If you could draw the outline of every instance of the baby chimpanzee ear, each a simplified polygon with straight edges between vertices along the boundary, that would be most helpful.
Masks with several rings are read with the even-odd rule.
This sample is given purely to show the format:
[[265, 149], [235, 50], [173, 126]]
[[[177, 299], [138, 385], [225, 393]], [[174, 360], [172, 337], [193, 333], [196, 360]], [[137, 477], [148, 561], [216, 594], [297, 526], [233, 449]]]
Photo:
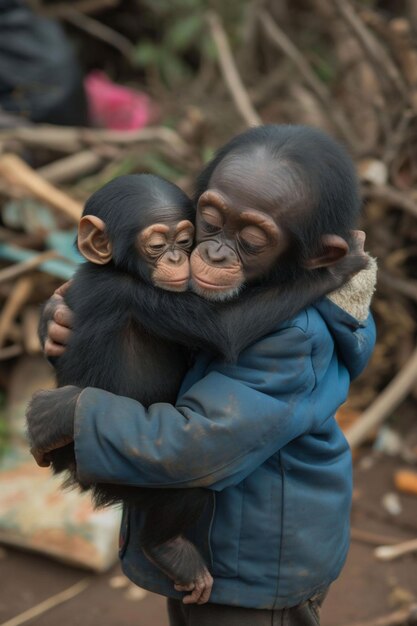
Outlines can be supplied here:
[[106, 231], [105, 223], [98, 217], [92, 215], [88, 215], [81, 218], [78, 229], [78, 237], [77, 242], [80, 253], [89, 261], [96, 264], [106, 264], [110, 262], [112, 258], [112, 246]]
[[337, 235], [327, 234], [322, 236], [322, 253], [318, 256], [310, 259], [305, 262], [304, 265], [307, 269], [315, 269], [323, 267], [328, 267], [333, 265], [348, 254], [349, 250], [348, 243], [341, 237]]

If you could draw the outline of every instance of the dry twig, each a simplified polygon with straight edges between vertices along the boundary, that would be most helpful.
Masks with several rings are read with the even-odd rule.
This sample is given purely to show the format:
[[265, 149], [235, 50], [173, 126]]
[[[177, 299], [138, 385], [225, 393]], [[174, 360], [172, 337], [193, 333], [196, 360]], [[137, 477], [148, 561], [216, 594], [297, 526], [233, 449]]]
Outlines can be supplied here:
[[400, 540], [397, 538], [390, 537], [363, 530], [352, 526], [351, 531], [351, 536], [352, 540], [371, 545], [376, 546], [380, 546], [381, 544], [390, 545], [396, 545], [400, 543]]
[[189, 157], [191, 152], [189, 147], [175, 131], [163, 126], [145, 128], [135, 131], [117, 131], [48, 125], [38, 125], [31, 127], [21, 127], [4, 130], [0, 130], [0, 141], [16, 140], [35, 148], [45, 148], [59, 152], [72, 154], [80, 151], [87, 146], [97, 146], [104, 144], [127, 146], [132, 146], [138, 143], [159, 142], [168, 146], [175, 153], [184, 158]]
[[400, 293], [404, 296], [413, 300], [417, 303], [417, 280], [405, 279], [398, 276], [394, 276], [383, 270], [379, 270], [378, 273], [378, 281], [385, 285], [391, 289]]
[[22, 335], [23, 343], [26, 353], [32, 355], [42, 352], [40, 341], [38, 335], [38, 330], [40, 318], [40, 310], [39, 306], [35, 306], [27, 306], [23, 312], [22, 321]]
[[[90, 14], [98, 12], [115, 7], [120, 4], [121, 0], [79, 0], [71, 3], [74, 9], [81, 13]], [[50, 4], [42, 7], [42, 13], [50, 17], [59, 19], [67, 9], [69, 5], [65, 2]]]
[[380, 560], [385, 561], [391, 561], [401, 557], [402, 556], [417, 552], [417, 539], [413, 539], [413, 540], [402, 542], [395, 545], [382, 545], [377, 548], [374, 552], [375, 557]]
[[0, 361], [8, 360], [14, 358], [23, 354], [24, 350], [23, 346], [19, 344], [13, 344], [13, 345], [5, 347], [0, 349]]
[[33, 288], [33, 282], [30, 277], [21, 277], [12, 290], [2, 309], [0, 317], [0, 349], [7, 338], [10, 326], [23, 305], [26, 303], [32, 292]]
[[91, 150], [85, 150], [54, 161], [47, 165], [37, 169], [36, 172], [44, 179], [51, 183], [66, 183], [85, 175], [90, 174], [98, 169], [103, 162], [103, 158], [95, 152]]
[[128, 39], [113, 29], [81, 12], [69, 4], [65, 6], [63, 5], [60, 13], [60, 17], [81, 29], [96, 38], [110, 45], [119, 51], [126, 59], [130, 64], [134, 55], [135, 47]]
[[389, 79], [391, 83], [404, 99], [408, 101], [408, 92], [407, 87], [400, 73], [388, 54], [357, 14], [351, 4], [349, 0], [332, 0], [332, 1], [343, 20], [345, 21], [370, 59], [372, 63], [378, 70], [379, 74]]
[[14, 188], [21, 193], [32, 195], [67, 217], [72, 221], [77, 223], [82, 213], [83, 208], [82, 204], [74, 200], [64, 193], [46, 181], [40, 176], [18, 156], [13, 154], [6, 154], [0, 157], [0, 178], [4, 179], [12, 189]]
[[398, 190], [388, 185], [373, 185], [371, 186], [364, 186], [362, 190], [363, 194], [366, 198], [374, 199], [379, 201], [385, 205], [391, 205], [402, 209], [417, 218], [417, 203], [408, 195], [404, 192]]
[[345, 140], [356, 152], [360, 152], [360, 143], [353, 130], [342, 112], [337, 107], [325, 85], [316, 77], [310, 66], [302, 54], [290, 39], [265, 10], [259, 11], [259, 19], [265, 32], [269, 38], [294, 64], [309, 86], [326, 109], [334, 124]]
[[51, 609], [75, 597], [84, 591], [89, 585], [90, 585], [92, 578], [85, 578], [65, 590], [54, 595], [48, 598], [42, 602], [13, 618], [2, 623], [0, 626], [19, 626], [45, 613]]
[[48, 250], [50, 251], [43, 252], [30, 259], [12, 265], [4, 269], [0, 270], [0, 284], [7, 281], [14, 279], [39, 267], [42, 263], [59, 257], [59, 253], [54, 250]]
[[417, 347], [407, 363], [397, 375], [380, 394], [373, 403], [361, 416], [347, 432], [346, 437], [349, 443], [352, 448], [359, 446], [366, 438], [370, 432], [381, 424], [386, 419], [391, 415], [393, 410], [403, 401], [416, 383], [417, 379]]
[[347, 625], [350, 626], [406, 626], [404, 625], [412, 626], [417, 623], [417, 604], [412, 604], [411, 606], [404, 608], [398, 610], [381, 617], [367, 621], [357, 622]]
[[225, 81], [238, 111], [248, 126], [256, 126], [262, 124], [262, 120], [253, 107], [236, 67], [227, 37], [219, 17], [215, 12], [208, 12], [207, 17], [211, 34], [217, 50], [219, 64]]

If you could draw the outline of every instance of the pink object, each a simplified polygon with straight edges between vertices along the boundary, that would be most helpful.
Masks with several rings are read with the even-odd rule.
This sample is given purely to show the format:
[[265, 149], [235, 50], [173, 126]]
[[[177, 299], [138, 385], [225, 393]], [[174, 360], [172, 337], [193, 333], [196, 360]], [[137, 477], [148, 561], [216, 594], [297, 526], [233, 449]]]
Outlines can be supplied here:
[[148, 95], [144, 93], [113, 83], [102, 71], [93, 71], [85, 78], [84, 83], [88, 101], [91, 122], [93, 126], [98, 126], [113, 130], [136, 130], [144, 127], [155, 121], [158, 114], [157, 108]]

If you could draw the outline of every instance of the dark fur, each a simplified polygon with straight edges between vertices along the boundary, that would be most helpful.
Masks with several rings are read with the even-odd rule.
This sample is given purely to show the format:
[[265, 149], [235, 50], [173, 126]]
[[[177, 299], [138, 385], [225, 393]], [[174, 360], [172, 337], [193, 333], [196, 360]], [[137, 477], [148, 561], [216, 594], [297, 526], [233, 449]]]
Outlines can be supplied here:
[[[117, 179], [92, 196], [85, 207], [84, 214], [97, 216], [104, 220], [113, 246], [114, 260], [103, 267], [87, 262], [79, 268], [65, 297], [66, 304], [74, 311], [74, 327], [70, 342], [64, 355], [56, 361], [58, 386], [74, 385], [81, 388], [92, 386], [135, 399], [147, 406], [155, 402], [175, 403], [178, 390], [189, 364], [190, 350], [178, 344], [156, 336], [141, 321], [141, 306], [147, 307], [146, 282], [149, 274], [145, 262], [141, 261], [134, 246], [135, 237], [139, 231], [156, 221], [163, 221], [164, 212], [172, 219], [189, 219], [192, 210], [190, 201], [177, 187], [154, 176], [137, 175]], [[203, 560], [191, 544], [182, 542], [172, 550], [165, 546], [161, 555], [158, 546], [183, 534], [188, 526], [196, 521], [205, 505], [207, 494], [203, 489], [176, 490], [160, 489], [156, 490], [110, 484], [80, 485], [84, 489], [91, 489], [96, 506], [103, 506], [123, 502], [140, 506], [146, 513], [141, 538], [143, 549], [158, 565], [179, 582], [188, 583], [196, 579], [204, 568]], [[55, 472], [67, 471], [67, 484], [78, 484], [73, 444], [51, 452], [52, 464]], [[159, 301], [159, 314], [178, 307], [175, 295], [153, 287]], [[206, 333], [202, 332], [201, 342], [194, 347], [209, 347], [206, 343]], [[189, 558], [181, 558], [181, 552], [185, 550]], [[218, 336], [215, 343], [220, 346], [223, 340]], [[170, 517], [162, 512], [169, 507]], [[184, 294], [186, 300], [194, 294]]]
[[[152, 287], [146, 267], [139, 263], [132, 247], [133, 235], [154, 220], [155, 212], [167, 205], [164, 193], [169, 195], [169, 184], [154, 177], [147, 177], [145, 187], [149, 187], [139, 200], [137, 193], [138, 177], [122, 177], [93, 195], [86, 207], [85, 214], [95, 214], [105, 220], [115, 245], [114, 263], [105, 266], [83, 265], [79, 270], [65, 300], [76, 315], [71, 345], [57, 363], [59, 385], [93, 386], [136, 399], [146, 406], [157, 401], [174, 403], [180, 383], [187, 368], [191, 348], [209, 350], [233, 361], [243, 349], [278, 326], [318, 298], [342, 285], [352, 273], [367, 266], [362, 257], [353, 255], [340, 263], [337, 270], [303, 270], [301, 261], [316, 251], [321, 234], [336, 233], [350, 241], [350, 229], [354, 227], [360, 204], [353, 167], [350, 160], [340, 147], [320, 132], [302, 127], [271, 127], [253, 129], [234, 139], [222, 149], [198, 179], [198, 196], [208, 187], [212, 173], [226, 155], [239, 155], [260, 145], [268, 150], [272, 159], [289, 158], [302, 170], [306, 186], [313, 190], [314, 205], [299, 225], [288, 222], [294, 245], [289, 259], [283, 264], [279, 263], [269, 275], [243, 292], [238, 301], [212, 304], [191, 293], [172, 294]], [[152, 549], [181, 534], [201, 515], [208, 496], [203, 489], [157, 490], [110, 485], [94, 485], [93, 492], [96, 503], [132, 502], [146, 511], [146, 522], [141, 537], [144, 550], [153, 558]], [[186, 566], [179, 552], [170, 557], [171, 563], [178, 580], [189, 582], [201, 573], [202, 561], [197, 552], [192, 550]], [[54, 467], [58, 472], [75, 464], [72, 448], [54, 452]], [[190, 219], [190, 206], [182, 192], [175, 188], [170, 205], [178, 207], [179, 219]], [[138, 202], [143, 213], [140, 224], [134, 221]], [[180, 560], [182, 564], [178, 571], [175, 566]], [[310, 149], [313, 136], [315, 150]]]

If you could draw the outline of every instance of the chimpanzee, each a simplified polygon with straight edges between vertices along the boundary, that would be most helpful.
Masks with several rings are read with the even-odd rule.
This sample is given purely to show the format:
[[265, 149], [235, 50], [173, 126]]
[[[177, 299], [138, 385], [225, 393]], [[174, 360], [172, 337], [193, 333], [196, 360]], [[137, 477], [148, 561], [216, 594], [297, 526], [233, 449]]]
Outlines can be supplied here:
[[[146, 405], [158, 401], [173, 401], [186, 365], [186, 356], [176, 343], [214, 351], [228, 359], [235, 359], [241, 350], [316, 299], [343, 284], [351, 274], [366, 266], [366, 257], [347, 253], [360, 203], [353, 166], [342, 148], [321, 132], [303, 127], [268, 126], [253, 129], [229, 142], [202, 173], [198, 180], [197, 245], [191, 257], [193, 288], [210, 303], [192, 293], [170, 293], [154, 286], [168, 288], [183, 289], [184, 274], [179, 278], [174, 267], [185, 255], [176, 248], [175, 234], [192, 215], [186, 199], [167, 193], [167, 184], [154, 177], [142, 179], [151, 185], [146, 194], [128, 191], [137, 177], [119, 178], [95, 194], [87, 204], [80, 227], [79, 248], [90, 262], [80, 269], [65, 301], [75, 312], [74, 336], [66, 353], [58, 362], [59, 382], [76, 386], [40, 394], [33, 400], [28, 417], [30, 440], [40, 463], [48, 464], [44, 454], [73, 440], [73, 415], [81, 386], [97, 386], [138, 400]], [[130, 500], [148, 511], [141, 538], [145, 553], [174, 580], [186, 585], [202, 578], [209, 585], [207, 568], [195, 548], [181, 534], [199, 516], [207, 498], [204, 490], [142, 489], [110, 485], [94, 487], [96, 500], [101, 503]], [[157, 273], [156, 260], [168, 249], [170, 272]], [[182, 242], [185, 250], [191, 249], [191, 224], [187, 224], [187, 235]], [[52, 418], [59, 407], [60, 418], [45, 430], [46, 417]], [[157, 336], [176, 342], [168, 345]], [[228, 302], [241, 290], [240, 298]]]
[[[72, 385], [83, 387], [93, 386], [138, 400], [147, 406], [157, 402], [174, 402], [189, 362], [189, 351], [185, 347], [157, 336], [143, 327], [136, 303], [144, 297], [142, 290], [144, 283], [169, 292], [186, 291], [189, 280], [189, 256], [194, 240], [193, 207], [189, 198], [175, 185], [155, 176], [142, 174], [118, 177], [91, 196], [86, 205], [79, 225], [77, 242], [78, 248], [87, 261], [80, 266], [65, 297], [65, 301], [75, 314], [74, 332], [67, 350], [56, 362], [58, 386]], [[189, 583], [202, 574], [208, 575], [203, 561], [194, 547], [180, 537], [186, 526], [196, 519], [205, 502], [206, 492], [202, 490], [153, 490], [99, 484], [80, 486], [85, 489], [91, 488], [96, 505], [108, 505], [123, 501], [133, 502], [147, 512], [141, 538], [145, 553], [178, 582]], [[65, 485], [78, 484], [73, 443], [69, 443], [49, 455], [55, 473], [69, 471]], [[167, 557], [173, 539], [177, 553], [184, 554], [182, 566], [168, 568]], [[178, 303], [166, 293], [161, 310], [163, 315]], [[175, 508], [175, 515], [161, 523], [162, 506]], [[220, 329], [213, 342], [213, 350], [227, 344], [226, 337], [222, 338]], [[209, 346], [202, 338], [202, 346]]]
[[[233, 339], [227, 347], [229, 360], [235, 360], [242, 349], [286, 319], [290, 319], [309, 304], [342, 285], [352, 275], [366, 267], [368, 258], [356, 251], [357, 243], [352, 235], [361, 207], [358, 183], [353, 163], [344, 148], [320, 130], [309, 127], [293, 125], [266, 125], [251, 129], [235, 137], [219, 150], [197, 179], [194, 201], [197, 207], [196, 220], [196, 245], [191, 255], [191, 288], [205, 299], [216, 303], [215, 309], [222, 332]], [[166, 318], [163, 326], [157, 322], [158, 295], [148, 287], [147, 310], [142, 310], [147, 323], [158, 335], [183, 341], [181, 324], [177, 316]], [[240, 293], [238, 301], [232, 301]]]

